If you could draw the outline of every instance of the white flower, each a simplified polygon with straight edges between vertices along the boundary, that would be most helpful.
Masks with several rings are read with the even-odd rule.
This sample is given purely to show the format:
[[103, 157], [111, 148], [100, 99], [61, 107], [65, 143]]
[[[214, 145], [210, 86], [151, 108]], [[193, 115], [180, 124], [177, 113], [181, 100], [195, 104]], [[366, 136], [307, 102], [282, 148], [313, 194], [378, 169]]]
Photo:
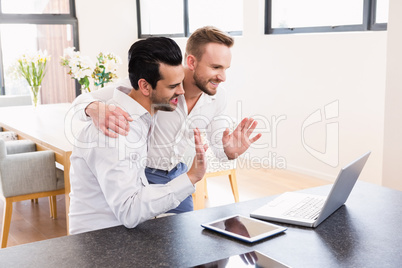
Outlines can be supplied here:
[[80, 58], [80, 63], [81, 67], [85, 69], [88, 68], [93, 69], [95, 68], [95, 64], [92, 61], [88, 56], [84, 56]]
[[64, 55], [69, 57], [71, 58], [76, 54], [78, 53], [74, 51], [75, 49], [75, 47], [69, 47], [65, 49], [64, 50]]
[[105, 67], [105, 72], [108, 73], [110, 72], [115, 73], [117, 70], [117, 65], [115, 61], [113, 60], [110, 60], [106, 61], [104, 65]]
[[69, 47], [64, 50], [64, 54], [61, 58], [61, 65], [69, 67], [69, 70], [68, 74], [70, 74], [72, 78], [77, 79], [80, 84], [87, 90], [90, 91], [89, 85], [91, 82], [96, 86], [102, 85], [102, 88], [105, 84], [113, 81], [113, 79], [117, 78], [116, 71], [117, 73], [117, 64], [121, 64], [121, 59], [117, 56], [112, 53], [105, 54], [101, 53], [98, 55], [96, 64], [87, 56], [82, 56], [79, 51], [75, 51], [75, 47]]
[[40, 51], [24, 53], [16, 60], [15, 65], [16, 70], [20, 77], [24, 77], [27, 81], [30, 86], [37, 86], [41, 85], [43, 79], [46, 72], [45, 72], [47, 61], [51, 60], [50, 59], [50, 55], [48, 55], [46, 50], [44, 51], [38, 50]]

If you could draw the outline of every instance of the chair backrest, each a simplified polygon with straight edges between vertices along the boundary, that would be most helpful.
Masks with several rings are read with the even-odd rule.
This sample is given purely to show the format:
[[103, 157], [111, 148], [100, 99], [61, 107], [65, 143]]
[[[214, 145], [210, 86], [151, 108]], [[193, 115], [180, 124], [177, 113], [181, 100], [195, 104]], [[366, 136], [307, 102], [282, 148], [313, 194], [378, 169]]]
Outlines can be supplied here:
[[37, 151], [7, 155], [6, 141], [0, 140], [0, 193], [5, 197], [9, 197], [35, 193], [57, 190], [64, 187], [59, 181], [57, 177], [62, 177], [62, 173], [58, 174], [56, 169], [54, 152], [50, 151]]
[[5, 142], [4, 141], [0, 139], [0, 160], [6, 157], [7, 154]]
[[21, 153], [32, 152], [36, 151], [36, 144], [33, 142], [29, 140], [14, 140], [12, 141], [5, 141], [6, 151], [7, 155], [9, 155]]
[[4, 96], [0, 96], [0, 107], [15, 106], [31, 105], [31, 96], [29, 95], [12, 95], [10, 96], [6, 95]]
[[18, 140], [18, 136], [15, 132], [9, 131], [0, 131], [0, 139], [6, 141]]

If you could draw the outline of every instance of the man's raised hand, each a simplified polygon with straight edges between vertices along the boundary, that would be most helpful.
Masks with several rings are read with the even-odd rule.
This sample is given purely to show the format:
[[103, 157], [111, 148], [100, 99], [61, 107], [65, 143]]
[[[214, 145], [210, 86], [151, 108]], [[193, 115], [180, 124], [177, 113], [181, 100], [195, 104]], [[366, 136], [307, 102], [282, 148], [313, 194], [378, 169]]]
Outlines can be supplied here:
[[257, 121], [252, 118], [244, 118], [241, 122], [231, 134], [230, 133], [229, 129], [226, 129], [223, 134], [222, 141], [226, 155], [231, 160], [235, 159], [242, 154], [249, 148], [251, 144], [258, 140], [262, 134], [260, 133], [251, 138], [250, 137], [257, 125]]
[[207, 164], [205, 154], [208, 148], [207, 144], [203, 145], [200, 132], [198, 128], [197, 127], [194, 131], [195, 148], [196, 152], [191, 169], [189, 170], [187, 174], [192, 183], [194, 184], [199, 181], [204, 177], [207, 168]]

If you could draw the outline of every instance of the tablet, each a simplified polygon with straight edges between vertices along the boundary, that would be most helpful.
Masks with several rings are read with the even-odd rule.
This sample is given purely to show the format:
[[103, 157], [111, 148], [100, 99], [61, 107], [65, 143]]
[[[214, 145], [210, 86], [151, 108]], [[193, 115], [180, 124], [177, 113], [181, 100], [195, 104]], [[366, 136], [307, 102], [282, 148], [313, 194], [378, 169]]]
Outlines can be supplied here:
[[287, 228], [266, 222], [239, 215], [234, 215], [229, 217], [223, 218], [209, 223], [201, 224], [202, 227], [242, 240], [248, 242], [254, 242], [277, 234], [285, 231]]
[[265, 268], [289, 268], [291, 267], [279, 261], [261, 253], [257, 251], [252, 251], [243, 254], [230, 256], [231, 257], [221, 259], [216, 261], [200, 264], [202, 265], [193, 266], [193, 268], [204, 268], [208, 267], [229, 268], [233, 267], [238, 268], [246, 267], [248, 268], [252, 267]]

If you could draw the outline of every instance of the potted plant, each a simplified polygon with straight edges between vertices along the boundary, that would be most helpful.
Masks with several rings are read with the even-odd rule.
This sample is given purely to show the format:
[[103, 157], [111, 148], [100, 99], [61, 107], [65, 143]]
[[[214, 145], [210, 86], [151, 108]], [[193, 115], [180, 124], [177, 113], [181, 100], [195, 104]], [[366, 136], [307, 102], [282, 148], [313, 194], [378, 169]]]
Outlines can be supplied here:
[[93, 89], [97, 89], [99, 86], [102, 87], [106, 84], [113, 81], [113, 79], [117, 78], [117, 65], [121, 63], [121, 59], [117, 56], [112, 53], [106, 53], [100, 52], [97, 57], [97, 61], [95, 65], [88, 56], [82, 56], [79, 51], [75, 51], [75, 47], [65, 48], [63, 57], [61, 57], [61, 65], [69, 68], [68, 74], [72, 76], [70, 77], [77, 80], [81, 86], [82, 92], [91, 92], [90, 86], [92, 81], [94, 86]]
[[46, 50], [42, 51], [40, 50], [33, 53], [26, 53], [21, 55], [18, 59], [15, 67], [17, 75], [26, 79], [30, 88], [31, 98], [32, 96], [32, 102], [35, 108], [40, 102], [40, 96], [41, 84], [44, 77], [46, 73], [46, 66], [47, 62], [52, 58], [48, 55]]

